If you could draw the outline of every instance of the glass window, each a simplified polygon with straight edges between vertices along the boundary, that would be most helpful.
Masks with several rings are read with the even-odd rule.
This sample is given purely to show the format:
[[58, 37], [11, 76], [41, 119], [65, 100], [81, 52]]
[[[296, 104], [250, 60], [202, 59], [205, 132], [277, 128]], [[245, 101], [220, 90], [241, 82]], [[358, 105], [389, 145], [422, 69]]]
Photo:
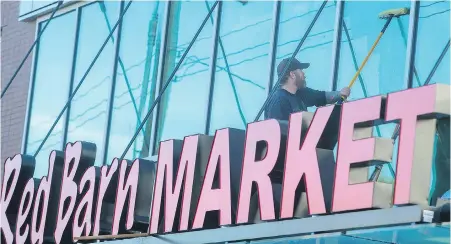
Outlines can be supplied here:
[[[348, 85], [354, 75], [375, 42], [386, 21], [378, 17], [379, 13], [391, 9], [396, 9], [406, 7], [410, 7], [410, 1], [383, 1], [379, 2], [361, 1], [345, 2], [344, 11], [344, 23], [343, 27], [341, 49], [338, 82], [337, 88], [340, 89]], [[403, 39], [396, 19], [393, 19], [378, 44], [361, 73], [360, 78], [353, 84], [350, 100], [392, 92], [408, 88], [404, 82], [404, 74], [406, 54], [406, 44]], [[409, 26], [409, 16], [406, 15], [399, 18], [406, 31]], [[365, 9], [365, 14], [362, 14], [362, 9]]]
[[[208, 21], [166, 90], [164, 95], [159, 105], [159, 120], [157, 126], [157, 133], [156, 142], [168, 139], [183, 139], [184, 136], [199, 133], [203, 133], [205, 129], [206, 113], [208, 100], [210, 76], [210, 62], [213, 46], [213, 25], [212, 21]], [[168, 24], [163, 78], [161, 84], [162, 85], [166, 82], [172, 72], [208, 13], [213, 4], [212, 2], [194, 1], [172, 1], [170, 4], [170, 20]], [[212, 14], [212, 20], [215, 15], [216, 9]]]
[[[121, 155], [149, 109], [149, 103], [153, 102], [155, 98], [156, 83], [160, 49], [161, 35], [161, 27], [164, 20], [164, 10], [165, 2], [156, 1], [148, 2], [138, 1], [132, 3], [124, 16], [121, 33], [121, 37], [116, 78], [115, 92], [111, 122], [111, 129], [110, 133], [108, 155], [106, 163], [111, 163], [112, 159]], [[149, 148], [151, 127], [147, 126], [141, 132], [126, 156], [130, 159], [138, 157], [147, 157]], [[152, 117], [151, 116], [145, 124], [152, 125]], [[144, 134], [146, 139], [144, 144]]]
[[[380, 13], [389, 9], [410, 8], [411, 1], [381, 1], [376, 2], [364, 1], [360, 2], [356, 1], [351, 2], [346, 2], [344, 6], [344, 18], [337, 89], [347, 86], [370, 50], [377, 37], [385, 24], [386, 20], [378, 18]], [[409, 26], [409, 15], [399, 17], [399, 20], [393, 19], [382, 37], [352, 88], [351, 95], [348, 100], [353, 100], [406, 89], [407, 85], [404, 80], [406, 53], [407, 47], [397, 22], [399, 21], [403, 27], [406, 34]], [[381, 137], [391, 138], [397, 124], [391, 123], [380, 126], [374, 128], [374, 136]], [[393, 178], [391, 174], [388, 166], [384, 166], [378, 181], [393, 182]], [[394, 171], [396, 168], [395, 163], [397, 159], [397, 151], [398, 143], [396, 139], [394, 146], [393, 160], [391, 164]], [[375, 167], [370, 167], [370, 175], [373, 171]], [[365, 14], [362, 14], [362, 9], [365, 9]]]
[[[432, 2], [428, 1], [423, 1], [420, 5], [417, 36], [417, 42], [415, 62], [415, 68], [418, 74], [414, 77], [413, 86], [417, 87], [424, 84], [431, 71], [445, 47], [445, 45], [450, 41], [450, 5], [448, 1], [436, 1]], [[429, 84], [440, 83], [450, 84], [450, 54], [449, 48], [434, 74]]]
[[[33, 95], [30, 102], [30, 118], [28, 126], [27, 144], [25, 150], [27, 154], [33, 155], [50, 129], [56, 118], [67, 101], [69, 93], [69, 87], [71, 76], [71, 70], [74, 48], [77, 18], [75, 11], [53, 18], [43, 33], [37, 47], [35, 64], [33, 90], [32, 91]], [[38, 154], [36, 160], [37, 165], [35, 171], [34, 177], [39, 178], [47, 174], [48, 166], [48, 158], [51, 150], [61, 150], [63, 147], [63, 128], [64, 120], [60, 120]], [[38, 24], [40, 29], [45, 26], [46, 20]]]
[[217, 55], [211, 116], [211, 121], [209, 134], [214, 134], [217, 129], [228, 127], [244, 129], [247, 123], [252, 122], [267, 96], [267, 87], [269, 79], [270, 53], [271, 47], [270, 42], [273, 32], [274, 2], [250, 2], [243, 4], [237, 1], [227, 1], [222, 4], [221, 23], [217, 49]]
[[[101, 165], [103, 161], [104, 140], [106, 124], [109, 97], [110, 95], [115, 49], [115, 41], [110, 39], [91, 70], [71, 103], [69, 123], [68, 126], [68, 142], [73, 142], [81, 140], [97, 144], [96, 165]], [[120, 2], [110, 1], [92, 3], [80, 9], [81, 15], [76, 62], [74, 86], [75, 88], [78, 84], [110, 32], [109, 29], [113, 27], [117, 20], [120, 8]]]
[[[332, 88], [331, 80], [332, 54], [336, 6], [335, 2], [331, 1], [327, 3], [297, 55], [296, 58], [302, 62], [310, 62], [310, 67], [304, 71], [306, 78], [307, 86], [313, 89], [330, 91]], [[292, 1], [282, 2], [277, 49], [276, 60], [274, 69], [277, 70], [277, 66], [283, 59], [291, 57], [297, 46], [304, 35], [323, 2], [321, 1]], [[277, 72], [274, 72], [273, 85], [275, 85], [278, 79]], [[308, 111], [314, 111], [315, 107], [311, 107]]]

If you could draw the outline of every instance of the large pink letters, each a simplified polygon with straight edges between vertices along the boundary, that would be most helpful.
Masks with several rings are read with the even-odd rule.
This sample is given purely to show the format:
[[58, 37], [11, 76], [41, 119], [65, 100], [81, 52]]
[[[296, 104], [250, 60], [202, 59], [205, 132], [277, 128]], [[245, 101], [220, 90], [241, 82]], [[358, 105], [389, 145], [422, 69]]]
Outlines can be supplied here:
[[[24, 223], [27, 219], [28, 214], [29, 215], [33, 200], [34, 188], [34, 180], [32, 177], [27, 183], [24, 189], [21, 200], [19, 208], [16, 226], [16, 242], [17, 244], [21, 244], [26, 243], [29, 233], [29, 224]], [[25, 224], [25, 228], [23, 232], [24, 233], [21, 233], [21, 229], [24, 224]], [[24, 206], [25, 204], [25, 208], [24, 210]]]
[[77, 142], [73, 144], [68, 143], [66, 147], [65, 154], [63, 175], [61, 189], [61, 193], [58, 208], [57, 222], [54, 234], [55, 243], [66, 242], [62, 238], [68, 223], [70, 223], [73, 216], [73, 211], [77, 202], [78, 185], [81, 179], [82, 174], [86, 171], [89, 166], [92, 166], [95, 159], [95, 154], [96, 148], [94, 144], [82, 142]]
[[[60, 243], [63, 233], [74, 209], [77, 195], [77, 185], [74, 181], [74, 178], [79, 165], [81, 154], [81, 143], [77, 143], [73, 145], [68, 144], [65, 153], [65, 163], [61, 191], [61, 193], [58, 210], [57, 225], [54, 236], [56, 243]], [[66, 201], [69, 201], [69, 205], [65, 205]], [[72, 163], [72, 168], [70, 169], [70, 163]]]
[[[4, 171], [2, 186], [2, 191], [0, 208], [1, 220], [0, 228], [4, 235], [5, 239], [8, 244], [13, 242], [14, 236], [10, 226], [11, 226], [7, 217], [6, 212], [10, 202], [12, 198], [18, 181], [21, 168], [22, 164], [22, 155], [17, 155], [12, 158], [8, 158], [5, 164]], [[6, 184], [11, 180], [10, 187]]]
[[[206, 212], [214, 210], [220, 210], [220, 225], [227, 225], [232, 223], [231, 216], [231, 198], [230, 175], [230, 171], [229, 138], [228, 129], [223, 129], [216, 132], [203, 184], [193, 225], [193, 229], [202, 228], [205, 218]], [[217, 166], [219, 171], [219, 178], [220, 185], [218, 189], [212, 189], [215, 173]]]
[[[32, 243], [43, 243], [44, 239], [44, 233], [46, 225], [47, 215], [50, 196], [51, 192], [50, 191], [52, 181], [54, 173], [53, 173], [56, 162], [62, 160], [60, 152], [56, 151], [52, 151], [49, 158], [49, 162], [48, 175], [42, 178], [35, 198], [34, 205], [33, 214], [32, 218], [31, 239]], [[41, 198], [43, 198], [42, 202], [42, 206], [40, 206]], [[38, 214], [40, 215], [40, 219], [38, 219]], [[39, 226], [37, 225], [39, 220]]]
[[449, 106], [450, 100], [449, 89], [449, 85], [439, 84], [427, 86], [389, 94], [388, 97], [386, 116], [386, 121], [400, 120], [401, 128], [399, 138], [399, 144], [396, 173], [394, 200], [394, 204], [415, 204], [428, 205], [427, 196], [428, 198], [433, 152], [433, 143], [436, 130], [437, 117], [442, 116], [449, 116]]
[[119, 230], [119, 225], [122, 212], [126, 198], [129, 192], [129, 198], [127, 217], [126, 221], [126, 225], [127, 229], [131, 229], [133, 225], [135, 202], [136, 198], [138, 181], [139, 171], [139, 159], [134, 161], [134, 162], [128, 172], [127, 176], [126, 178], [127, 161], [123, 160], [120, 166], [119, 177], [117, 189], [116, 202], [115, 206], [113, 222], [112, 233], [114, 235], [118, 234]]
[[[165, 183], [165, 201], [164, 228], [165, 232], [172, 231], [174, 219], [177, 208], [182, 185], [184, 182], [184, 187], [179, 230], [186, 230], [188, 227], [188, 222], [194, 174], [199, 135], [186, 137], [184, 140], [183, 147], [179, 162], [175, 185], [173, 179], [173, 157], [174, 151], [173, 147], [174, 141], [172, 140], [161, 142], [157, 169], [157, 173], [151, 210], [150, 233], [157, 233], [159, 220], [161, 202], [163, 199], [163, 184]], [[186, 176], [185, 180], [183, 181], [185, 174]]]
[[[72, 232], [73, 237], [80, 237], [83, 231], [83, 229], [86, 236], [90, 235], [91, 231], [91, 227], [92, 219], [91, 219], [93, 207], [95, 186], [95, 179], [96, 167], [92, 166], [85, 172], [81, 180], [78, 190], [80, 195], [82, 194], [84, 189], [87, 184], [88, 188], [80, 202], [75, 212], [73, 223], [73, 234]], [[83, 218], [80, 226], [78, 223], [81, 215], [84, 208]]]
[[118, 159], [114, 159], [111, 165], [109, 166], [102, 166], [101, 169], [101, 175], [99, 189], [99, 196], [97, 200], [95, 217], [93, 235], [95, 236], [99, 235], [100, 229], [100, 223], [103, 201], [109, 185], [113, 176], [116, 172], [118, 167]]
[[326, 212], [324, 199], [316, 150], [317, 144], [332, 112], [334, 108], [333, 105], [317, 109], [302, 146], [300, 146], [300, 142], [302, 127], [302, 118], [304, 113], [298, 113], [292, 114], [290, 118], [286, 157], [281, 205], [281, 218], [293, 218], [295, 191], [301, 179], [304, 177], [306, 191], [308, 198], [309, 214], [321, 214]]
[[[279, 152], [281, 136], [280, 130], [280, 126], [277, 120], [270, 119], [268, 120], [248, 124], [245, 146], [245, 152], [243, 162], [243, 167], [241, 179], [241, 183], [237, 213], [237, 223], [248, 223], [250, 200], [253, 181], [257, 184], [260, 208], [260, 215], [262, 220], [271, 220], [275, 218], [272, 187], [269, 175], [275, 165]], [[264, 141], [268, 144], [266, 156], [262, 160], [258, 161], [255, 159], [257, 144], [260, 141]]]
[[[349, 102], [343, 104], [339, 136], [339, 142], [337, 152], [337, 157], [332, 209], [333, 212], [371, 208], [374, 206], [374, 190], [376, 182], [368, 182], [366, 173], [361, 174], [363, 176], [362, 182], [350, 182], [350, 171], [352, 167], [358, 167], [369, 163], [377, 158], [378, 161], [389, 162], [392, 154], [392, 150], [384, 150], [381, 152], [387, 154], [386, 157], [379, 158], [379, 148], [392, 148], [392, 141], [389, 139], [372, 137], [372, 121], [380, 119], [382, 99], [381, 95], [380, 96]], [[368, 169], [366, 167], [362, 169], [367, 173]], [[358, 136], [360, 132], [365, 136]], [[364, 123], [364, 125], [357, 125], [360, 123]]]

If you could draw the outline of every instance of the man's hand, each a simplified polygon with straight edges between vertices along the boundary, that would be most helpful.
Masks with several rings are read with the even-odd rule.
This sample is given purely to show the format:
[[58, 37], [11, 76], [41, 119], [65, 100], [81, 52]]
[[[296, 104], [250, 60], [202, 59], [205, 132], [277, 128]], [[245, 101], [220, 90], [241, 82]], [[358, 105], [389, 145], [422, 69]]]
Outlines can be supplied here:
[[329, 104], [335, 103], [341, 101], [342, 97], [347, 98], [350, 94], [350, 88], [346, 87], [338, 91], [325, 92], [326, 96], [326, 103]]
[[342, 96], [346, 98], [349, 97], [350, 93], [350, 89], [349, 87], [345, 87], [341, 89], [340, 92], [340, 96]]

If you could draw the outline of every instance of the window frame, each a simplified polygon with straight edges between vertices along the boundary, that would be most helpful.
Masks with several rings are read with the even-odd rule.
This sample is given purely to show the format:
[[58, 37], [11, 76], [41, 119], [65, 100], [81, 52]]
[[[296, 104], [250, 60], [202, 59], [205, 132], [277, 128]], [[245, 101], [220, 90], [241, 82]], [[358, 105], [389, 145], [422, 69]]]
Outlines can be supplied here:
[[[36, 45], [32, 53], [31, 69], [30, 73], [29, 82], [26, 111], [25, 113], [23, 133], [22, 137], [21, 152], [23, 154], [27, 154], [27, 147], [30, 128], [31, 113], [33, 108], [33, 104], [34, 92], [35, 91], [37, 60], [38, 62], [39, 55], [40, 39], [36, 44]], [[52, 21], [56, 18], [75, 11], [76, 19], [76, 29], [78, 32], [80, 19], [79, 7], [85, 5], [86, 3], [82, 4], [78, 3], [65, 8], [60, 8], [55, 14]], [[36, 19], [35, 34], [35, 40], [37, 39], [41, 25], [46, 21], [50, 19], [51, 13], [45, 14], [47, 15], [40, 16]], [[76, 55], [76, 48], [78, 40], [78, 36], [77, 35], [74, 44], [74, 49], [72, 52], [72, 56]], [[63, 146], [65, 143], [66, 127], [63, 130]], [[71, 71], [71, 83], [73, 82], [73, 68]], [[71, 66], [72, 68], [74, 65], [74, 59], [72, 59]], [[63, 123], [66, 124], [66, 117]], [[68, 95], [70, 95], [70, 90]]]
[[[404, 82], [405, 86], [404, 89], [411, 88], [412, 80], [413, 66], [415, 58], [418, 21], [418, 10], [415, 15], [415, 8], [420, 5], [420, 1], [410, 0], [411, 8], [414, 12], [409, 17], [408, 45], [406, 57], [406, 65]], [[339, 64], [341, 36], [343, 31], [341, 27], [342, 26], [344, 9], [348, 1], [336, 1], [335, 32], [334, 30], [331, 74], [330, 83], [332, 90], [337, 90], [337, 75]], [[207, 135], [211, 124], [211, 113], [213, 98], [213, 90], [214, 70], [216, 59], [218, 42], [219, 28], [222, 18], [222, 1], [217, 6], [215, 17], [214, 35], [213, 39], [214, 43], [211, 52], [213, 56], [210, 69], [210, 78], [206, 120], [205, 134]], [[33, 108], [33, 98], [39, 47], [39, 41], [33, 51], [33, 60], [32, 60], [27, 103], [21, 152], [25, 154], [28, 140], [31, 112]], [[161, 61], [158, 65], [158, 69], [156, 90], [156, 94], [159, 94], [163, 83], [164, 71], [164, 60], [166, 57], [168, 29], [167, 27], [171, 17], [170, 10], [172, 2], [168, 2], [165, 7], [162, 19], [162, 32], [161, 45], [159, 56]], [[84, 2], [83, 1], [69, 5], [58, 10], [54, 18], [76, 10], [76, 29], [77, 31], [73, 53], [70, 90], [72, 92], [74, 66], [76, 61], [75, 58], [77, 53], [81, 15], [81, 8], [96, 2]], [[281, 6], [282, 2], [276, 1], [274, 11], [273, 29], [270, 41], [271, 49], [269, 62], [270, 68], [270, 74], [274, 73], [274, 63], [276, 58], [275, 54], [279, 32], [279, 20], [281, 12]], [[158, 143], [156, 135], [160, 114], [160, 104], [158, 104], [152, 114], [153, 121], [151, 127], [150, 144], [149, 155], [155, 155], [156, 147]], [[48, 13], [36, 18], [36, 23], [35, 38], [36, 38], [42, 22], [48, 20], [52, 13]], [[69, 117], [70, 105], [64, 119], [64, 144], [67, 144], [68, 115]], [[105, 130], [104, 145], [98, 145], [99, 148], [105, 149], [109, 140], [109, 130]], [[272, 88], [273, 79], [271, 75], [268, 81], [268, 96]], [[116, 81], [115, 74], [115, 70], [113, 69], [111, 90], [114, 90], [114, 85]], [[115, 37], [117, 41], [116, 43], [120, 43], [120, 29], [117, 29]], [[114, 64], [116, 65], [118, 61], [118, 50], [116, 47], [114, 55], [115, 57]], [[108, 117], [107, 122], [108, 129], [111, 125], [111, 117]], [[108, 115], [111, 114], [111, 106], [109, 106]], [[122, 1], [121, 14], [123, 10], [124, 1]], [[111, 104], [111, 95], [107, 103]], [[117, 28], [121, 28], [122, 24]]]

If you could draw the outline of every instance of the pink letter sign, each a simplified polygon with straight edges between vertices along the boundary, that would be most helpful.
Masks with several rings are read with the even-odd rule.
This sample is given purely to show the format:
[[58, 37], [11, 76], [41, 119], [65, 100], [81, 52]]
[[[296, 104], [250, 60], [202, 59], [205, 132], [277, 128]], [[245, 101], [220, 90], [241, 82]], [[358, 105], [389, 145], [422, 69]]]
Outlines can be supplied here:
[[[391, 162], [393, 144], [391, 139], [372, 137], [372, 121], [380, 119], [382, 99], [381, 95], [374, 97], [348, 102], [343, 104], [342, 108], [338, 147], [334, 189], [333, 196], [332, 211], [336, 212], [349, 210], [364, 209], [376, 207], [377, 200], [374, 196], [375, 185], [380, 183], [367, 182], [367, 174], [368, 170], [366, 167], [371, 161], [386, 162]], [[362, 163], [364, 168], [362, 182], [349, 182], [350, 176], [350, 172], [353, 167], [362, 167]], [[364, 123], [364, 125], [357, 125], [360, 123]]]
[[[74, 238], [67, 237], [67, 240], [62, 240], [68, 222], [72, 224], [70, 220], [73, 218], [73, 211], [77, 201], [78, 184], [79, 184], [82, 175], [86, 170], [88, 168], [94, 164], [96, 147], [94, 144], [82, 142], [73, 143], [68, 143], [66, 147], [65, 154], [64, 167], [60, 199], [58, 206], [57, 225], [54, 233], [55, 243], [65, 242]], [[78, 172], [79, 166], [81, 170]]]
[[[44, 239], [44, 232], [48, 232], [50, 224], [47, 221], [48, 210], [50, 198], [50, 194], [53, 194], [53, 197], [58, 197], [57, 193], [50, 191], [51, 189], [52, 180], [56, 174], [54, 172], [55, 166], [59, 166], [63, 164], [64, 159], [62, 151], [52, 151], [49, 157], [48, 175], [42, 178], [39, 185], [34, 202], [34, 206], [33, 211], [31, 229], [31, 243], [43, 243]], [[52, 208], [49, 212], [54, 212]], [[42, 206], [40, 205], [42, 197]], [[37, 217], [39, 213], [40, 218]]]
[[103, 201], [109, 185], [113, 176], [116, 172], [118, 167], [118, 159], [114, 159], [111, 165], [109, 166], [102, 166], [101, 169], [101, 176], [99, 186], [99, 195], [97, 200], [95, 216], [94, 225], [93, 235], [95, 236], [99, 235], [100, 229], [101, 210], [102, 210]]
[[[21, 244], [25, 243], [28, 239], [29, 231], [29, 224], [26, 224], [25, 223], [29, 214], [32, 204], [33, 200], [34, 188], [34, 180], [32, 177], [27, 183], [24, 189], [22, 197], [20, 203], [18, 214], [16, 226], [16, 242], [17, 244]], [[21, 230], [24, 224], [26, 225], [25, 226], [23, 233], [22, 235]], [[25, 204], [25, 208], [24, 210], [24, 206]]]
[[[95, 183], [96, 169], [99, 169], [92, 165], [84, 174], [80, 182], [78, 189], [79, 195], [82, 195], [84, 190], [85, 186], [89, 186], [87, 190], [83, 196], [75, 212], [75, 216], [73, 222], [73, 230], [72, 234], [74, 238], [81, 236], [83, 231], [84, 231], [85, 236], [89, 236], [91, 233], [91, 225], [93, 221], [91, 219], [94, 201], [95, 197], [94, 195], [95, 187]], [[80, 216], [84, 216], [83, 217], [80, 222]], [[84, 209], [84, 215], [81, 214]]]
[[[257, 183], [260, 211], [261, 220], [271, 220], [275, 218], [275, 214], [271, 181], [269, 177], [269, 174], [273, 169], [278, 158], [281, 138], [280, 127], [279, 122], [273, 119], [248, 124], [246, 133], [245, 150], [244, 156], [240, 190], [237, 213], [237, 223], [248, 223], [251, 192], [253, 182]], [[266, 156], [262, 160], [258, 161], [255, 158], [258, 141], [264, 141], [268, 144]]]
[[436, 118], [440, 116], [448, 117], [450, 113], [449, 85], [439, 84], [436, 84], [389, 94], [388, 97], [386, 117], [386, 121], [400, 120], [401, 127], [399, 138], [399, 144], [396, 173], [394, 200], [394, 204], [419, 204], [424, 206], [428, 206], [428, 199], [430, 179], [432, 165], [434, 138], [436, 130]]
[[[202, 228], [204, 223], [205, 216], [208, 211], [216, 210], [220, 210], [220, 225], [228, 225], [232, 223], [231, 216], [231, 197], [230, 176], [229, 129], [223, 129], [216, 131], [216, 133], [212, 148], [205, 175], [197, 209], [194, 220], [193, 229]], [[220, 186], [218, 189], [212, 189], [215, 173], [218, 166]]]
[[30, 156], [17, 154], [12, 158], [7, 158], [4, 165], [3, 175], [0, 193], [1, 193], [0, 202], [0, 222], [1, 240], [7, 243], [14, 243], [14, 236], [12, 228], [10, 227], [15, 226], [15, 243], [29, 243], [29, 224], [31, 216], [30, 211], [33, 200], [34, 190], [34, 184], [33, 177], [35, 166], [35, 158]]
[[[131, 161], [114, 159], [110, 166], [95, 167], [96, 144], [83, 142], [68, 143], [64, 152], [52, 150], [48, 159], [48, 175], [42, 178], [39, 183], [33, 178], [36, 158], [21, 154], [6, 159], [0, 189], [0, 239], [7, 244], [24, 243], [39, 244], [53, 240], [56, 244], [83, 241], [81, 236], [95, 236], [111, 230], [112, 235], [128, 232], [148, 232], [152, 234], [204, 228], [216, 228], [222, 225], [241, 224], [249, 222], [250, 216], [254, 222], [274, 220], [280, 204], [280, 218], [302, 217], [307, 215], [354, 210], [390, 207], [394, 204], [417, 204], [427, 208], [437, 122], [445, 121], [449, 134], [450, 98], [450, 85], [435, 84], [418, 88], [392, 93], [387, 96], [379, 96], [318, 108], [315, 113], [306, 112], [292, 113], [289, 123], [271, 119], [248, 124], [246, 131], [228, 128], [216, 131], [215, 137], [206, 135], [187, 136], [184, 140], [169, 140], [161, 142], [157, 162], [138, 159]], [[369, 166], [392, 163], [394, 139], [373, 137], [373, 128], [380, 123], [400, 123], [399, 143], [394, 195], [392, 184], [368, 181]], [[334, 149], [338, 135], [337, 161], [334, 168]], [[341, 108], [341, 117], [334, 116]], [[339, 117], [340, 121], [339, 134], [337, 131]]]
[[[8, 244], [13, 242], [14, 236], [10, 226], [10, 224], [6, 214], [10, 202], [13, 196], [15, 188], [17, 184], [22, 164], [22, 155], [17, 155], [12, 158], [8, 158], [5, 163], [4, 169], [4, 173], [2, 185], [2, 192], [0, 206], [1, 219], [1, 223], [0, 228], [4, 235], [5, 239]], [[9, 188], [7, 183], [11, 180], [11, 185], [10, 183]]]
[[[182, 184], [184, 185], [183, 197], [182, 201], [181, 214], [179, 230], [187, 230], [193, 183], [194, 174], [198, 144], [199, 135], [195, 135], [193, 136], [189, 136], [184, 139], [182, 152], [180, 158], [176, 180], [174, 185], [173, 177], [174, 167], [173, 169], [174, 159], [174, 140], [165, 141], [160, 143], [159, 155], [157, 167], [157, 174], [151, 210], [151, 216], [149, 232], [152, 233], [157, 233], [158, 229], [161, 202], [163, 199], [163, 185], [165, 182], [165, 196], [164, 200], [165, 204], [164, 225], [164, 231], [168, 232], [172, 231], [175, 216], [179, 200]], [[185, 174], [187, 178], [183, 178]]]
[[326, 107], [318, 108], [314, 115], [313, 120], [308, 130], [305, 140], [301, 147], [300, 142], [302, 127], [302, 116], [308, 112], [295, 113], [290, 116], [289, 129], [287, 143], [287, 149], [284, 173], [283, 187], [281, 205], [281, 218], [292, 218], [294, 213], [294, 208], [295, 192], [302, 178], [304, 178], [306, 191], [308, 198], [309, 214], [321, 214], [326, 212], [325, 204], [317, 156], [316, 147], [324, 129], [335, 106], [328, 106]]
[[124, 206], [127, 195], [129, 195], [128, 202], [128, 209], [126, 222], [126, 226], [127, 230], [131, 229], [133, 225], [134, 217], [134, 212], [136, 196], [137, 192], [139, 171], [139, 159], [136, 159], [128, 170], [127, 175], [126, 172], [128, 165], [126, 160], [122, 160], [119, 171], [119, 177], [117, 189], [117, 194], [115, 203], [115, 207], [113, 221], [112, 234], [117, 235], [119, 231], [119, 224]]

